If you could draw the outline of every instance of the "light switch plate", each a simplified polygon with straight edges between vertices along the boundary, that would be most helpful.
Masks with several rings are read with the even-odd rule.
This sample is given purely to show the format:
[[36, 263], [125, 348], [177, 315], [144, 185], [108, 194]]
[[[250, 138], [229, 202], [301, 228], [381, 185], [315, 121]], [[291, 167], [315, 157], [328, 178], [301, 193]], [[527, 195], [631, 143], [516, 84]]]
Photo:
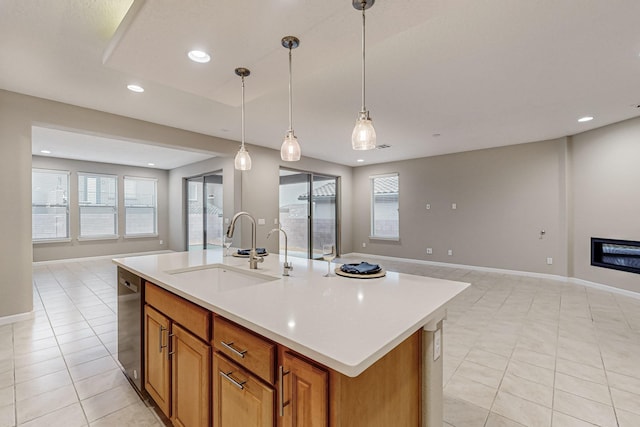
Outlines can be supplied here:
[[430, 204], [426, 204], [426, 210], [430, 210], [431, 206]]
[[457, 209], [457, 205], [456, 203], [452, 203], [451, 208], [452, 210], [456, 210]]
[[258, 221], [258, 225], [265, 225], [265, 219], [263, 218], [259, 218]]
[[451, 256], [453, 255], [453, 250], [451, 249], [448, 250], [448, 255]]
[[433, 252], [432, 248], [427, 248], [426, 251], [427, 254], [432, 254]]

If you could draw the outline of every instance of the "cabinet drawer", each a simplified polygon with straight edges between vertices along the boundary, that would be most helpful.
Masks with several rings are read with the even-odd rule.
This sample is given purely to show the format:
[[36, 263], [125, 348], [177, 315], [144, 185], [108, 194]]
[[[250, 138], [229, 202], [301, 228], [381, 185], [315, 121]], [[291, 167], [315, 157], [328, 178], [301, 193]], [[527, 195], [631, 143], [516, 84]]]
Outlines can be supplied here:
[[275, 401], [275, 390], [258, 379], [253, 375], [226, 359], [218, 353], [213, 356], [213, 403], [212, 407], [214, 427], [240, 426], [245, 427], [272, 427], [276, 425], [274, 417]]
[[210, 312], [203, 308], [171, 293], [149, 282], [145, 282], [145, 302], [172, 319], [175, 322], [181, 325], [186, 329], [206, 342], [210, 340], [211, 335], [210, 330]]
[[227, 356], [266, 381], [272, 384], [275, 382], [275, 364], [276, 346], [267, 340], [250, 332], [245, 329], [226, 320], [218, 316], [214, 316], [213, 323], [213, 343], [214, 348]]

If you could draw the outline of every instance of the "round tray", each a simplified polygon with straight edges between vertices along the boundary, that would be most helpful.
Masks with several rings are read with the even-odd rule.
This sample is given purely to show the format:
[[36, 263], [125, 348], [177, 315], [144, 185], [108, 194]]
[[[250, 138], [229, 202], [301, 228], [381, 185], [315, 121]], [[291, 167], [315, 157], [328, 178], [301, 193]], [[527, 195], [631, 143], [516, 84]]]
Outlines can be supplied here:
[[[239, 254], [236, 252], [235, 252], [231, 254], [233, 255], [231, 256], [242, 258], [249, 258], [249, 255], [243, 255]], [[258, 257], [263, 256], [267, 256], [269, 255], [268, 251], [267, 253], [259, 254], [257, 254]]]
[[344, 277], [359, 279], [371, 279], [384, 277], [386, 275], [386, 271], [382, 269], [378, 272], [373, 274], [357, 274], [347, 273], [341, 270], [340, 267], [336, 267], [334, 271], [337, 275]]

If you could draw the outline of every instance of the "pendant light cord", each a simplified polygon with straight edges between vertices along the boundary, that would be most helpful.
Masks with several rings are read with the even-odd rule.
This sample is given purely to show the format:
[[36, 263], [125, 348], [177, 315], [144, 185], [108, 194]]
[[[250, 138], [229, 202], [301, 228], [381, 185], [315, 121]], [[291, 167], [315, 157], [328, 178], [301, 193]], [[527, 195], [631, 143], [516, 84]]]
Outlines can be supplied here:
[[292, 118], [292, 46], [293, 42], [289, 40], [289, 132], [293, 133]]
[[365, 9], [366, 1], [363, 0], [361, 3], [362, 9], [362, 112], [366, 112], [365, 95]]
[[242, 124], [242, 139], [241, 148], [244, 149], [245, 137], [245, 127], [244, 123], [245, 119], [245, 111], [244, 107], [245, 101], [245, 91], [244, 76], [245, 75], [241, 76], [242, 84], [242, 97], [241, 114], [242, 120], [241, 118]]

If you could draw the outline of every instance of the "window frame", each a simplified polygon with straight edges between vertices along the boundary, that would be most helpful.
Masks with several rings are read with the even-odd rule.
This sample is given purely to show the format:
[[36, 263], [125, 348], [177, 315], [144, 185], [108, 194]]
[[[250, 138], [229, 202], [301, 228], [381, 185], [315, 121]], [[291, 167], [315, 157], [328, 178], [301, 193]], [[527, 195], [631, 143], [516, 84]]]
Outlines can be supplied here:
[[[123, 200], [124, 224], [124, 238], [158, 237], [158, 179], [150, 177], [124, 176], [123, 179]], [[128, 208], [142, 207], [140, 206], [127, 206], [127, 190], [126, 192], [127, 179], [136, 182], [141, 181], [154, 182], [154, 192], [153, 199], [154, 203], [153, 208], [154, 213], [153, 222], [153, 233], [130, 233], [127, 229], [127, 218]], [[152, 206], [143, 206], [148, 208]]]
[[[63, 242], [71, 242], [70, 221], [70, 199], [71, 172], [68, 170], [60, 170], [40, 168], [32, 167], [32, 240], [33, 244]], [[66, 208], [66, 237], [40, 238], [33, 238], [33, 222], [34, 224], [33, 215], [33, 174], [36, 173], [45, 173], [62, 175], [66, 175], [66, 205], [55, 205], [55, 207], [62, 207]]]
[[[400, 196], [399, 173], [397, 172], [373, 175], [369, 176], [370, 188], [370, 222], [369, 239], [373, 240], [400, 241], [400, 217], [399, 213], [400, 201]], [[397, 215], [397, 234], [394, 236], [384, 236], [376, 235], [375, 223], [376, 219], [375, 196], [375, 179], [388, 178], [390, 177], [396, 177], [398, 184], [396, 205]]]
[[[78, 241], [97, 240], [102, 240], [119, 239], [118, 229], [119, 216], [118, 183], [118, 175], [100, 173], [90, 172], [77, 172], [78, 184], [77, 192], [78, 200]], [[81, 186], [80, 182], [83, 177], [109, 178], [114, 180], [115, 184], [114, 189], [114, 205], [102, 205], [105, 207], [113, 207], [114, 215], [113, 221], [114, 225], [113, 234], [83, 234], [82, 227], [82, 208], [96, 206], [98, 205], [83, 204], [83, 199], [81, 196]]]

